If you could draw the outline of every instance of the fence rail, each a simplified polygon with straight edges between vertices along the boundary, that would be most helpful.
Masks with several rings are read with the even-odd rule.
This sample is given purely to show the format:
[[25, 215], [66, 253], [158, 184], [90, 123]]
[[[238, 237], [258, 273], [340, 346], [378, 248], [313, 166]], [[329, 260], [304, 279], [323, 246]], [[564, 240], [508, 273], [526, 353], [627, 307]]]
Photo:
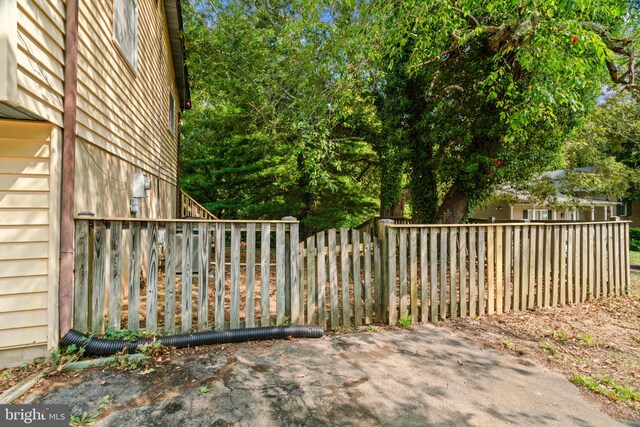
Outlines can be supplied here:
[[381, 322], [395, 325], [399, 319], [422, 322], [556, 306], [586, 301], [594, 298], [626, 294], [629, 283], [628, 222], [474, 224], [466, 225], [427, 225], [379, 223], [377, 234], [358, 230], [326, 230], [299, 242], [299, 222], [291, 221], [152, 220], [119, 218], [76, 218], [74, 327], [98, 333], [106, 328], [168, 332], [260, 326], [289, 323], [321, 325], [331, 329]]
[[200, 218], [206, 220], [216, 220], [217, 217], [185, 192], [180, 189], [180, 209], [181, 217], [186, 218]]

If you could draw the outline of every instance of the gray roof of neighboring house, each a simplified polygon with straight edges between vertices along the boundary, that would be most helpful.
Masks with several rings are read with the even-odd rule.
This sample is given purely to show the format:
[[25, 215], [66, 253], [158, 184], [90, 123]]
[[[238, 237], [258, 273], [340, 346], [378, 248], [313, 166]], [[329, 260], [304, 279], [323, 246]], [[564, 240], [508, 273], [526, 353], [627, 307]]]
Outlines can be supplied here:
[[164, 6], [169, 36], [171, 51], [179, 97], [179, 101], [181, 109], [187, 109], [191, 108], [190, 93], [186, 63], [186, 54], [182, 32], [183, 29], [181, 7], [180, 0], [165, 0]]

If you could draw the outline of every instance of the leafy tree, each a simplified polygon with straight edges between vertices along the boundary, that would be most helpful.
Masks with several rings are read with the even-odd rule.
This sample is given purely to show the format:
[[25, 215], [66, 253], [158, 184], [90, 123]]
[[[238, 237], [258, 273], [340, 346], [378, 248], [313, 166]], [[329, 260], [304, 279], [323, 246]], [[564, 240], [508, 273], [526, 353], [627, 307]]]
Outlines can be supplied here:
[[375, 154], [359, 134], [359, 129], [366, 125], [367, 117], [356, 97], [345, 96], [345, 87], [338, 87], [339, 63], [334, 57], [337, 47], [330, 37], [331, 27], [339, 24], [336, 20], [326, 23], [321, 10], [312, 7], [300, 8], [287, 1], [262, 2], [245, 0], [194, 1], [185, 6], [185, 31], [194, 109], [185, 114], [184, 123], [182, 185], [221, 218], [277, 218], [287, 215], [297, 216], [305, 225], [307, 233], [330, 226], [352, 225], [372, 215], [376, 208], [376, 186], [371, 165], [376, 163]]
[[[637, 5], [623, 0], [552, 0], [486, 1], [464, 0], [448, 2], [415, 0], [411, 1], [375, 3], [365, 16], [368, 21], [363, 32], [378, 48], [373, 59], [383, 73], [378, 89], [379, 111], [383, 129], [395, 129], [385, 137], [391, 152], [401, 152], [410, 171], [410, 187], [414, 214], [423, 222], [459, 222], [500, 183], [521, 181], [554, 162], [560, 162], [563, 144], [569, 133], [594, 106], [604, 81], [622, 85], [624, 89], [637, 90], [634, 67], [637, 24]], [[398, 185], [398, 180], [383, 180], [383, 192], [394, 194], [393, 189], [385, 189], [384, 185]]]

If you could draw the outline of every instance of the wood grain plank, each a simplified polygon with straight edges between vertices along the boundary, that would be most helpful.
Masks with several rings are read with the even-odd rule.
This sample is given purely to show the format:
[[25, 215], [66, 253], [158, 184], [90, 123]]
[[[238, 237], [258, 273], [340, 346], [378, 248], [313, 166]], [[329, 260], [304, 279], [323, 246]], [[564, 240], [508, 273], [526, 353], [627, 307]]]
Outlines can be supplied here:
[[284, 325], [286, 313], [286, 289], [285, 270], [286, 266], [285, 229], [285, 224], [279, 222], [276, 226], [276, 326]]
[[245, 314], [245, 323], [247, 328], [255, 327], [255, 271], [256, 257], [255, 253], [256, 245], [256, 223], [248, 223], [246, 226], [246, 252], [245, 256], [246, 274]]
[[573, 250], [574, 254], [573, 260], [574, 262], [573, 266], [574, 288], [574, 302], [579, 304], [581, 297], [581, 283], [580, 274], [581, 254], [580, 250], [581, 240], [581, 231], [579, 225], [574, 225], [574, 246]]
[[588, 274], [587, 270], [588, 256], [588, 250], [587, 248], [588, 244], [587, 240], [588, 236], [588, 229], [586, 225], [580, 226], [581, 230], [581, 302], [587, 301], [588, 291]]
[[241, 236], [240, 225], [236, 223], [231, 223], [231, 230], [230, 263], [231, 264], [230, 277], [230, 328], [235, 329], [240, 327], [240, 250]]
[[197, 250], [198, 256], [198, 311], [197, 326], [200, 331], [209, 327], [208, 321], [209, 305], [208, 288], [209, 266], [211, 241], [207, 223], [198, 223], [198, 246]]
[[[504, 289], [504, 280], [505, 270], [503, 261], [504, 257], [504, 243], [503, 241], [504, 227], [500, 226], [495, 228], [495, 277], [496, 275], [495, 284], [495, 312], [499, 314], [503, 313]], [[493, 301], [493, 298], [489, 299]]]
[[93, 256], [91, 297], [92, 301], [91, 314], [91, 331], [94, 333], [99, 333], [103, 330], [104, 321], [106, 280], [106, 257], [107, 251], [106, 228], [104, 222], [97, 222], [94, 227], [93, 238]]
[[175, 333], [176, 315], [176, 256], [177, 252], [176, 241], [176, 222], [168, 222], [166, 226], [165, 237], [165, 331], [171, 334]]
[[[300, 286], [305, 283], [299, 275], [299, 227], [298, 223], [289, 223], [290, 246], [289, 250], [290, 282], [291, 319], [291, 323], [295, 325], [300, 324], [301, 318], [300, 311], [301, 313], [300, 295], [305, 293], [301, 293]], [[305, 317], [302, 314], [302, 319]]]
[[140, 294], [140, 277], [141, 249], [141, 227], [140, 223], [132, 222], [129, 227], [131, 236], [129, 252], [129, 282], [128, 305], [128, 330], [136, 333], [139, 329], [139, 320], [140, 316], [139, 312]]
[[350, 269], [349, 262], [349, 253], [348, 249], [349, 241], [349, 230], [344, 228], [340, 229], [340, 246], [341, 252], [340, 256], [341, 266], [341, 284], [340, 282], [342, 298], [342, 318], [344, 326], [351, 326], [350, 317], [350, 286], [349, 273]]
[[512, 306], [514, 311], [520, 311], [521, 309], [520, 301], [521, 279], [521, 258], [522, 244], [521, 240], [522, 234], [522, 226], [515, 226], [513, 231], [514, 235], [513, 275], [513, 302]]
[[470, 227], [469, 230], [469, 303], [468, 308], [469, 316], [473, 318], [476, 316], [477, 300], [477, 289], [478, 283], [476, 275], [477, 263], [477, 237], [478, 227]]
[[467, 239], [468, 227], [460, 227], [459, 232], [459, 285], [460, 293], [459, 298], [460, 304], [460, 308], [459, 312], [461, 317], [464, 318], [467, 316], [467, 309], [468, 305], [467, 300], [467, 282], [468, 284], [467, 275]]
[[396, 250], [397, 246], [396, 229], [394, 228], [388, 227], [388, 241], [387, 239], [388, 247], [388, 270], [387, 268], [388, 276], [387, 280], [388, 292], [388, 324], [391, 326], [395, 326], [397, 322], [398, 304], [396, 300], [397, 293], [396, 286]]
[[326, 329], [326, 285], [327, 281], [326, 270], [325, 239], [325, 232], [321, 232], [316, 235], [317, 247], [317, 281], [318, 321], [320, 326]]
[[215, 300], [214, 315], [214, 328], [219, 331], [224, 329], [225, 325], [225, 293], [226, 271], [225, 263], [226, 257], [226, 224], [222, 223], [215, 223], [215, 292], [214, 296]]
[[74, 328], [82, 333], [89, 330], [89, 247], [89, 222], [85, 220], [76, 220], [75, 225], [75, 242], [74, 265]]
[[338, 296], [338, 280], [336, 252], [337, 252], [336, 248], [337, 242], [335, 229], [330, 229], [328, 232], [328, 250], [329, 272], [329, 289], [330, 299], [331, 329], [336, 329], [339, 325], [339, 314], [338, 307], [339, 301]]
[[[574, 300], [574, 279], [573, 272], [574, 240], [574, 232], [575, 234], [574, 226], [567, 226], [567, 261], [566, 259], [567, 267], [566, 266], [567, 274], [567, 300], [568, 304], [572, 304]], [[550, 304], [547, 306], [551, 306]]]
[[545, 225], [544, 230], [545, 235], [544, 256], [544, 296], [543, 307], [550, 307], [551, 305], [552, 271], [551, 273], [552, 260], [552, 247], [551, 243], [552, 233], [552, 227], [549, 225]]
[[419, 318], [418, 309], [418, 283], [417, 276], [418, 272], [417, 251], [417, 228], [410, 228], [409, 247], [410, 252], [409, 256], [410, 260], [410, 299], [411, 309], [412, 323], [418, 323]]
[[486, 312], [486, 306], [485, 293], [486, 285], [485, 281], [486, 275], [486, 268], [485, 264], [486, 260], [486, 228], [482, 227], [478, 227], [478, 295], [477, 293], [478, 299], [477, 314], [482, 317]]
[[384, 316], [383, 291], [382, 288], [383, 284], [382, 267], [383, 262], [382, 257], [381, 239], [375, 236], [372, 237], [373, 242], [374, 272], [374, 281], [373, 285], [374, 289], [374, 306], [375, 316], [374, 320], [377, 322], [383, 322]]
[[445, 320], [447, 316], [447, 295], [448, 283], [447, 279], [448, 273], [448, 238], [449, 228], [440, 228], [439, 232], [440, 236], [440, 283], [439, 287], [440, 293], [440, 319]]
[[270, 306], [269, 302], [270, 286], [270, 252], [271, 230], [271, 225], [267, 223], [263, 223], [261, 226], [260, 239], [261, 237], [261, 250], [260, 254], [261, 262], [261, 280], [260, 303], [261, 310], [260, 315], [260, 326], [265, 327], [270, 325]]
[[522, 250], [521, 254], [522, 256], [521, 277], [520, 300], [520, 307], [522, 311], [527, 310], [527, 301], [529, 286], [529, 281], [530, 277], [529, 275], [530, 239], [529, 235], [530, 231], [530, 226], [525, 224], [522, 228]]
[[560, 290], [560, 300], [559, 302], [561, 306], [566, 305], [567, 301], [566, 295], [567, 291], [566, 271], [567, 257], [568, 248], [567, 243], [568, 236], [567, 229], [566, 225], [561, 226], [560, 239], [560, 274], [559, 278]]
[[438, 320], [438, 277], [438, 258], [437, 245], [439, 230], [433, 227], [430, 231], [429, 245], [430, 243], [430, 285], [431, 289], [430, 302], [430, 318], [432, 323], [436, 323]]
[[406, 318], [409, 314], [409, 307], [410, 303], [407, 282], [407, 228], [402, 228], [398, 230], [398, 236], [399, 244], [398, 248], [399, 266], [399, 315], [400, 319]]
[[421, 312], [420, 319], [421, 323], [426, 323], [428, 320], [429, 295], [428, 290], [428, 266], [429, 262], [428, 257], [428, 231], [425, 227], [420, 230], [420, 291], [421, 289], [420, 308]]
[[495, 313], [495, 258], [496, 254], [495, 233], [494, 227], [487, 227], [487, 285], [486, 289], [487, 303], [487, 312], [490, 316]]
[[374, 321], [373, 312], [372, 283], [371, 284], [372, 274], [371, 258], [372, 252], [371, 247], [372, 243], [370, 234], [364, 231], [363, 235], [364, 253], [363, 251], [364, 259], [364, 288], [365, 296], [364, 294], [365, 304], [365, 324], [370, 324]]
[[620, 249], [619, 245], [620, 239], [620, 222], [613, 223], [613, 245], [611, 246], [612, 250], [611, 252], [613, 256], [614, 261], [613, 266], [613, 295], [616, 296], [620, 295], [620, 265], [621, 261], [620, 256]]
[[362, 292], [361, 268], [360, 241], [360, 232], [357, 230], [351, 230], [352, 240], [352, 252], [351, 256], [352, 260], [352, 267], [354, 302], [354, 322], [355, 326], [361, 326], [363, 317]]
[[527, 308], [531, 310], [535, 307], [535, 290], [536, 282], [535, 271], [536, 263], [537, 255], [536, 257], [537, 239], [537, 226], [530, 226], [530, 240], [529, 263], [529, 285], [527, 293], [528, 298], [527, 301]]
[[512, 226], [505, 226], [504, 229], [504, 290], [504, 312], [508, 312], [511, 311], [511, 297], [512, 293], [511, 289], [513, 265], [512, 264], [513, 238], [513, 230]]
[[627, 223], [628, 224], [624, 224], [623, 234], [624, 238], [623, 246], [622, 250], [624, 251], [624, 269], [625, 281], [624, 295], [629, 295], [629, 292], [631, 284], [630, 280], [630, 261], [629, 246], [630, 232], [629, 227], [631, 226]]
[[602, 257], [601, 232], [601, 225], [598, 224], [594, 226], [594, 236], [593, 243], [595, 252], [594, 256], [595, 256], [593, 268], [594, 268], [594, 295], [597, 299], [602, 296], [602, 279], [601, 275]]
[[588, 244], [587, 253], [587, 257], [588, 257], [586, 265], [588, 272], [587, 276], [588, 292], [587, 296], [589, 300], [593, 300], [595, 292], [594, 267], [595, 262], [594, 253], [594, 249], [595, 229], [593, 224], [589, 224], [587, 227], [588, 235], [587, 240]]
[[109, 247], [110, 253], [109, 295], [108, 324], [109, 328], [117, 330], [121, 330], [121, 300], [122, 278], [122, 221], [112, 221], [110, 225], [110, 243]]
[[552, 304], [554, 307], [557, 306], [559, 298], [560, 278], [560, 269], [559, 265], [560, 261], [561, 241], [560, 240], [560, 230], [558, 225], [553, 225], [553, 231], [552, 244], [554, 249], [552, 270], [553, 274], [553, 285]]
[[543, 307], [544, 281], [544, 236], [545, 230], [544, 226], [538, 226], [536, 257], [536, 304], [537, 308]]
[[145, 330], [150, 331], [157, 332], [158, 284], [158, 270], [159, 266], [158, 245], [158, 223], [154, 222], [150, 222], [147, 226], [147, 273], [146, 296], [146, 313]]
[[614, 266], [615, 261], [615, 254], [613, 250], [613, 224], [607, 224], [607, 251], [608, 263], [607, 270], [608, 276], [607, 293], [608, 297], [615, 296]]
[[457, 280], [457, 244], [458, 228], [454, 227], [449, 230], [449, 310], [451, 319], [457, 319], [458, 315], [457, 292], [458, 281]]
[[315, 236], [309, 236], [306, 241], [306, 252], [307, 274], [307, 325], [318, 325], [318, 309], [316, 281], [316, 272], [315, 268], [316, 264], [316, 257], [317, 257], [315, 245]]

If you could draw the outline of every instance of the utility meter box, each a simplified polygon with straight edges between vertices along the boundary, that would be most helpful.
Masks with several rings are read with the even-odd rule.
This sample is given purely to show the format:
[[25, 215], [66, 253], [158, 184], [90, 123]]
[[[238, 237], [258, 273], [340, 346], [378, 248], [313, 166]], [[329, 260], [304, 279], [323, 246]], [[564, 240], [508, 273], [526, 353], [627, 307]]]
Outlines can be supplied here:
[[151, 181], [142, 173], [135, 173], [133, 177], [132, 188], [133, 186], [133, 198], [143, 198], [147, 197], [147, 192], [151, 187]]

